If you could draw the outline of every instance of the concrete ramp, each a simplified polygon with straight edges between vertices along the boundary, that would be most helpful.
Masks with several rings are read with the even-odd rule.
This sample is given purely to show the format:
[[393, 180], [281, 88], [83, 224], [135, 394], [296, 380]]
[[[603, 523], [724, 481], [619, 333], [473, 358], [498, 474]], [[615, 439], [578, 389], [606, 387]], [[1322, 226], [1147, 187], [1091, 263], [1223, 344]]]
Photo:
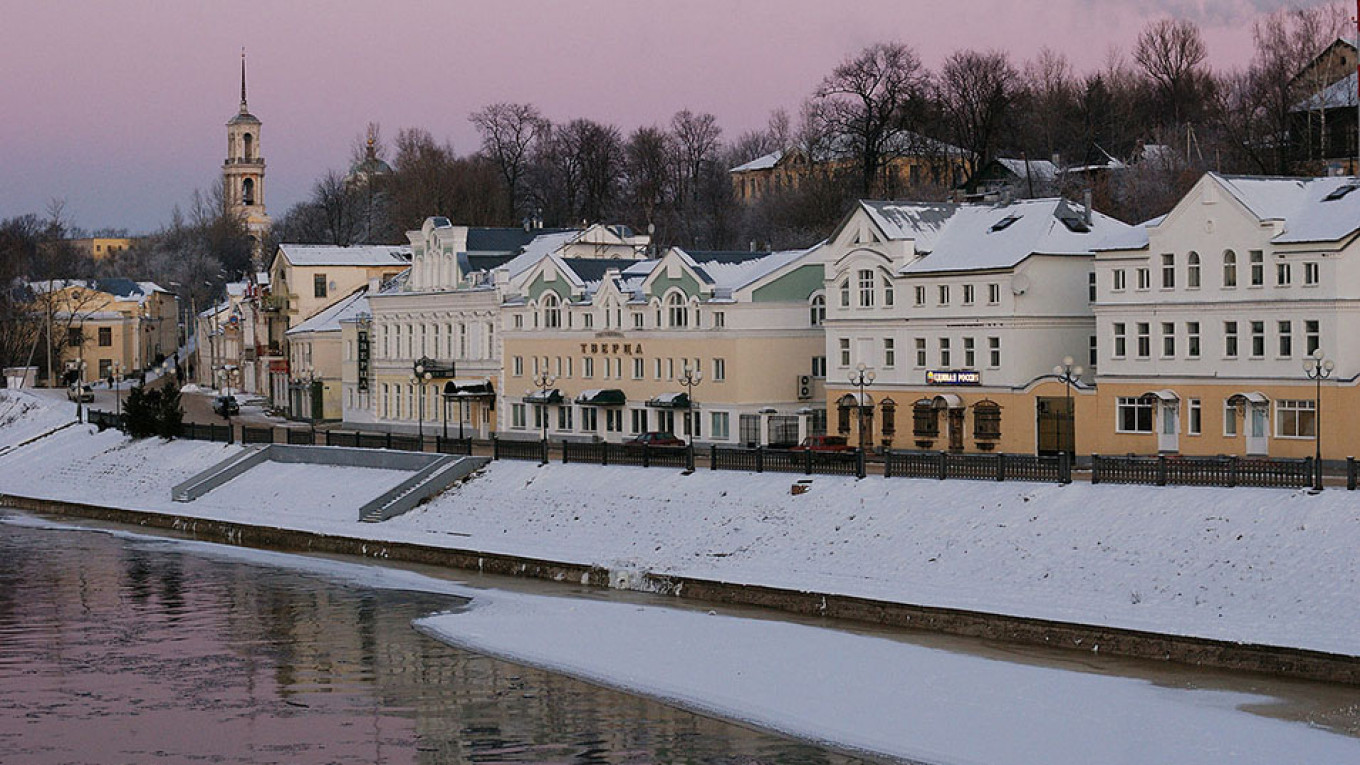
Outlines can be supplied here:
[[358, 508], [359, 521], [380, 522], [404, 513], [485, 465], [489, 460], [484, 457], [461, 457], [439, 454], [384, 450], [271, 444], [250, 448], [207, 469], [172, 488], [172, 500], [180, 502], [190, 502], [227, 483], [246, 474], [253, 468], [267, 462], [303, 464], [404, 471], [411, 473], [410, 477]]

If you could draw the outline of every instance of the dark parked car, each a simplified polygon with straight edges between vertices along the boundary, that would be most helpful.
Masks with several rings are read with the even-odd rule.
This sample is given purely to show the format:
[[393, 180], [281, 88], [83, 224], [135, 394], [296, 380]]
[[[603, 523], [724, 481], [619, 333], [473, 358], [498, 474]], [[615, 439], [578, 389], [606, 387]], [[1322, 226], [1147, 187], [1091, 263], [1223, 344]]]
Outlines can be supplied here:
[[844, 436], [814, 435], [804, 438], [799, 445], [792, 447], [792, 451], [834, 452], [855, 451], [855, 447], [850, 445]]
[[672, 432], [647, 432], [625, 442], [628, 445], [667, 446], [686, 446], [685, 441], [676, 437]]
[[230, 395], [220, 395], [215, 397], [212, 406], [212, 411], [219, 416], [227, 417], [239, 414], [240, 410], [239, 404], [234, 396]]

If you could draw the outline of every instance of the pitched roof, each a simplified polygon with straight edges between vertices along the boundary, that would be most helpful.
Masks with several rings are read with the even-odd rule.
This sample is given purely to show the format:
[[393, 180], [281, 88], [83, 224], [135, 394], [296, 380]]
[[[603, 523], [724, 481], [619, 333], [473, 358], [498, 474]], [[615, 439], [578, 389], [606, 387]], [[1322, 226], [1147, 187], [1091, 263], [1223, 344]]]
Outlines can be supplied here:
[[514, 253], [541, 235], [565, 232], [569, 229], [533, 229], [527, 230], [521, 227], [508, 228], [469, 228], [467, 234], [467, 251], [482, 253]]
[[412, 255], [411, 247], [406, 245], [357, 245], [345, 246], [323, 245], [281, 244], [278, 250], [295, 266], [355, 266], [366, 267], [403, 266], [410, 263]]
[[1279, 244], [1340, 240], [1360, 230], [1360, 181], [1348, 176], [1309, 178], [1242, 176], [1225, 176], [1209, 173], [1215, 179], [1259, 219], [1283, 221], [1283, 231], [1270, 241]]
[[1131, 226], [1092, 210], [1089, 225], [1082, 210], [1061, 198], [1049, 198], [994, 204], [860, 202], [862, 206], [890, 239], [912, 239], [919, 257], [900, 268], [900, 273], [924, 273], [1012, 268], [1031, 255], [1089, 255], [1114, 236], [1129, 236]]
[[774, 167], [785, 154], [785, 150], [778, 150], [769, 153], [732, 168], [728, 171], [734, 173], [769, 169]]
[[324, 332], [339, 331], [341, 322], [369, 313], [368, 286], [363, 286], [348, 296], [296, 326], [287, 330], [286, 334], [291, 335], [312, 332]]

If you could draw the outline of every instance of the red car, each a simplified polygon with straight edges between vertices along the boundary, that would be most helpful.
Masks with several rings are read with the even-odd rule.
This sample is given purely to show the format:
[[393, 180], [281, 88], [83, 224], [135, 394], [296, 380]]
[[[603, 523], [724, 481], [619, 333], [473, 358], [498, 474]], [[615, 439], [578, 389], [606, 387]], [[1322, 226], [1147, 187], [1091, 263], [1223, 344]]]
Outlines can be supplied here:
[[625, 442], [625, 444], [630, 445], [663, 446], [685, 446], [686, 442], [678, 438], [671, 432], [649, 432], [643, 433]]
[[807, 436], [799, 445], [792, 447], [792, 451], [834, 452], [855, 451], [855, 447], [851, 446], [845, 437], [824, 435]]

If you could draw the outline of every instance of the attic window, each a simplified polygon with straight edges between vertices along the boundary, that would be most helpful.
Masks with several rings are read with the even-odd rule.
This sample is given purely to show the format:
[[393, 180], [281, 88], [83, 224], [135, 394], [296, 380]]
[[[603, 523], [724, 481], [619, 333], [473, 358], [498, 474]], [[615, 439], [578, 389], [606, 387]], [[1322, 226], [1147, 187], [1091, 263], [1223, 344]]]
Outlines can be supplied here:
[[1059, 219], [1069, 230], [1075, 233], [1087, 233], [1092, 230], [1085, 220], [1079, 217], [1063, 217]]
[[1002, 231], [1010, 226], [1020, 219], [1020, 216], [1012, 215], [1008, 215], [1008, 216], [1000, 220], [991, 227], [990, 231], [995, 232]]
[[1324, 197], [1324, 201], [1333, 201], [1341, 199], [1353, 191], [1360, 187], [1356, 182], [1350, 182], [1337, 188]]

